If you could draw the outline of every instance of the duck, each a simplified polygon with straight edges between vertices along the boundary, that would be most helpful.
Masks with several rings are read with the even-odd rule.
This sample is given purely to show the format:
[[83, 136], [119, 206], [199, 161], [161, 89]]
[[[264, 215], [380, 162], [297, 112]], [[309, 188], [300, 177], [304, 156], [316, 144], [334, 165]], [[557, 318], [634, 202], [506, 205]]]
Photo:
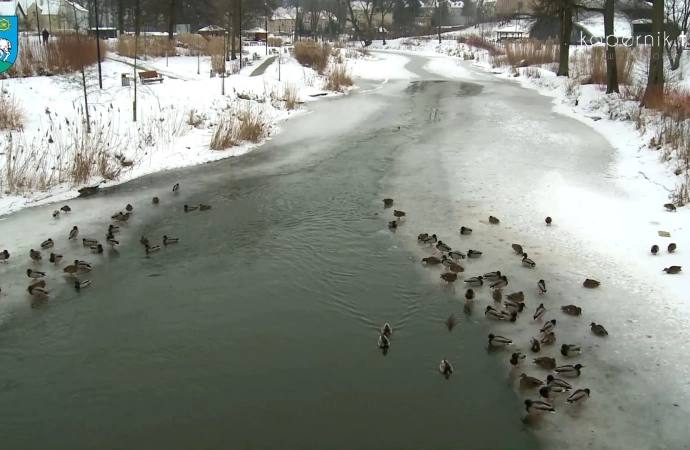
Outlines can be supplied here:
[[402, 217], [406, 216], [406, 213], [403, 211], [398, 210], [394, 210], [393, 214], [397, 219], [401, 219]]
[[[93, 253], [100, 254], [104, 252], [104, 249], [102, 245], [100, 244], [96, 244], [98, 245], [94, 245], [90, 246], [90, 249]], [[116, 240], [115, 242], [117, 242]]]
[[121, 212], [118, 212], [110, 217], [113, 220], [119, 220], [125, 215]]
[[10, 257], [10, 253], [6, 249], [1, 252], [0, 253], [0, 261], [4, 262], [2, 263], [7, 263], [7, 261]]
[[523, 253], [522, 265], [529, 268], [533, 268], [536, 267], [536, 263], [530, 259], [529, 259], [527, 254], [525, 253]]
[[575, 305], [564, 305], [566, 306], [561, 306], [561, 310], [567, 314], [569, 315], [578, 316], [582, 314], [582, 309], [579, 307]]
[[95, 239], [89, 238], [83, 238], [83, 246], [87, 246], [98, 245], [99, 243], [99, 241]]
[[467, 256], [469, 258], [478, 258], [482, 256], [483, 252], [470, 249], [469, 251], [468, 249]]
[[140, 243], [145, 246], [147, 246], [149, 243], [149, 239], [142, 235], [140, 239]]
[[427, 265], [436, 265], [441, 264], [441, 260], [439, 258], [432, 256], [421, 259], [423, 264], [424, 263]]
[[583, 283], [583, 286], [586, 288], [590, 288], [590, 289], [599, 287], [601, 284], [602, 283], [596, 280], [587, 278]]
[[397, 229], [397, 223], [394, 219], [393, 221], [388, 222], [388, 225], [389, 229]]
[[552, 384], [560, 386], [566, 389], [567, 390], [572, 390], [573, 387], [567, 382], [561, 379], [557, 378], [556, 379], [553, 375], [549, 374], [547, 377], [547, 385], [552, 385]]
[[450, 362], [445, 359], [442, 359], [439, 365], [439, 372], [444, 375], [448, 376], [453, 373], [453, 367]]
[[30, 252], [30, 258], [35, 262], [42, 260], [42, 254], [38, 251], [33, 250], [35, 249], [31, 249]]
[[577, 345], [562, 344], [560, 352], [563, 356], [567, 357], [572, 356], [573, 353], [581, 354], [581, 347]]
[[46, 286], [46, 282], [45, 279], [37, 279], [39, 280], [35, 280], [29, 287], [40, 287], [44, 288]]
[[551, 413], [555, 413], [555, 408], [550, 404], [546, 402], [538, 400], [534, 401], [526, 398], [525, 403], [526, 408], [525, 408], [528, 414], [534, 416], [538, 416], [545, 412]]
[[677, 274], [681, 272], [682, 271], [682, 267], [680, 266], [675, 266], [675, 265], [664, 269], [662, 270], [668, 274]]
[[442, 255], [441, 260], [442, 266], [443, 264], [446, 268], [450, 268], [451, 265], [456, 264], [453, 260], [449, 258], [445, 255]]
[[55, 219], [59, 219], [60, 217], [60, 212], [59, 210], [55, 210], [52, 214], [52, 217]]
[[578, 389], [575, 391], [567, 398], [566, 402], [571, 404], [576, 403], [580, 405], [590, 398], [590, 389], [585, 388], [583, 389]]
[[504, 347], [508, 346], [513, 345], [513, 341], [512, 340], [502, 336], [498, 336], [493, 334], [489, 334], [488, 336], [489, 344], [490, 346], [497, 347]]
[[179, 192], [180, 187], [179, 183], [175, 183], [175, 184], [172, 189], [172, 192], [176, 193]]
[[121, 222], [127, 222], [131, 216], [131, 214], [132, 213], [128, 212], [124, 214], [118, 219], [117, 220]]
[[392, 198], [384, 198], [383, 201], [385, 207], [389, 207], [393, 205], [394, 201]]
[[436, 249], [442, 252], [449, 252], [453, 249], [446, 244], [439, 240], [436, 246]]
[[49, 298], [49, 292], [42, 287], [40, 286], [35, 285], [31, 285], [27, 289], [30, 295], [34, 296], [36, 298], [41, 299], [45, 299]]
[[211, 205], [201, 204], [199, 206], [199, 210], [202, 211], [207, 211], [212, 209]]
[[545, 220], [546, 225], [549, 226], [552, 224], [552, 218], [549, 216], [547, 216]]
[[475, 292], [473, 291], [474, 290], [470, 288], [466, 290], [465, 295], [466, 301], [469, 302], [473, 301], [475, 298]]
[[428, 233], [421, 233], [420, 235], [419, 233], [417, 240], [421, 242], [425, 240], [425, 239], [429, 237]]
[[79, 290], [88, 286], [91, 284], [91, 280], [86, 280], [80, 281], [76, 280], [74, 284], [75, 289]]
[[501, 221], [497, 218], [493, 216], [489, 216], [489, 223], [492, 224], [499, 224], [500, 222]]
[[155, 204], [159, 204], [159, 198], [156, 196], [155, 195], [152, 199], [152, 203]]
[[50, 238], [41, 243], [41, 249], [45, 249], [44, 250], [49, 248], [54, 247], [54, 241]]
[[471, 228], [469, 228], [462, 226], [460, 229], [460, 234], [463, 235], [471, 235], [473, 231]]
[[127, 204], [125, 208], [127, 212], [132, 213], [133, 211], [133, 206], [131, 204]]
[[91, 264], [85, 261], [78, 260], [74, 260], [74, 265], [78, 267], [78, 269], [82, 270], [86, 272], [93, 270]]
[[457, 324], [457, 319], [455, 315], [453, 314], [452, 314], [446, 319], [445, 323], [447, 327], [449, 330], [450, 332]]
[[381, 330], [381, 334], [385, 336], [389, 336], [391, 335], [393, 331], [391, 326], [389, 323], [385, 323], [382, 327]]
[[467, 255], [459, 251], [450, 251], [448, 255], [451, 258], [455, 260], [459, 260], [464, 259], [468, 256]]
[[108, 228], [108, 234], [113, 234], [113, 235], [119, 232], [120, 231], [120, 227], [119, 226], [115, 226], [111, 224]]
[[515, 253], [521, 255], [524, 253], [522, 246], [518, 244], [512, 244], [512, 248]]
[[533, 352], [537, 353], [541, 350], [541, 346], [540, 341], [533, 337], [532, 337], [530, 341], [530, 348]]
[[440, 278], [444, 280], [447, 283], [453, 283], [457, 280], [458, 276], [458, 274], [454, 272], [445, 272], [440, 275]]
[[552, 401], [558, 396], [568, 391], [568, 390], [561, 386], [555, 384], [551, 384], [541, 388], [539, 391], [540, 396], [547, 399], [547, 400]]
[[600, 336], [608, 336], [608, 333], [604, 326], [593, 322], [590, 325], [591, 330], [595, 335]]
[[507, 276], [503, 275], [500, 280], [490, 285], [491, 288], [500, 290], [504, 288], [508, 285], [508, 281]]
[[391, 343], [389, 339], [384, 335], [383, 334], [379, 336], [378, 341], [378, 347], [382, 349], [386, 349], [390, 347]]
[[670, 243], [667, 248], [667, 251], [670, 253], [674, 253], [677, 248], [677, 245], [674, 243]]
[[654, 256], [655, 255], [659, 252], [659, 246], [657, 245], [653, 245], [651, 248], [651, 252]]
[[545, 281], [542, 279], [540, 279], [537, 284], [538, 286], [539, 294], [541, 295], [546, 294], [547, 290]]
[[516, 311], [500, 310], [499, 312], [503, 315], [503, 320], [507, 320], [512, 323], [516, 323], [518, 316]]
[[184, 205], [184, 211], [187, 212], [194, 211], [198, 209], [200, 207], [196, 206], [192, 206]]
[[517, 303], [518, 302], [506, 301], [505, 300], [504, 305], [505, 306], [507, 311], [512, 312], [522, 312], [526, 306], [523, 302]]
[[537, 358], [534, 358], [533, 363], [545, 369], [547, 369], [552, 370], [556, 368], [556, 362], [555, 358], [547, 357], [541, 357]]
[[546, 311], [546, 308], [545, 308], [543, 303], [541, 303], [537, 308], [533, 317], [533, 320], [537, 321], [542, 319], [542, 318]]
[[502, 294], [501, 290], [496, 289], [492, 291], [492, 298], [494, 302], [501, 302], [502, 300]]
[[551, 332], [550, 333], [546, 333], [541, 339], [541, 344], [548, 345], [550, 345], [556, 342], [556, 337], [555, 333]]
[[520, 291], [507, 295], [507, 299], [511, 301], [521, 302], [525, 299], [523, 291]]
[[511, 357], [510, 362], [515, 368], [519, 368], [522, 361], [526, 360], [526, 355], [519, 352], [514, 352]]
[[74, 226], [71, 231], [70, 231], [68, 240], [76, 240], [78, 236], [79, 232], [79, 230], [77, 226]]
[[160, 246], [157, 245], [155, 246], [146, 245], [145, 248], [146, 248], [146, 252], [147, 254], [155, 252], [160, 250]]
[[77, 273], [79, 269], [77, 265], [67, 265], [63, 270], [63, 271], [71, 276], [73, 276]]
[[548, 334], [552, 332], [553, 331], [555, 327], [557, 322], [555, 318], [545, 323], [545, 325], [541, 328], [540, 333], [544, 334]]
[[581, 374], [581, 369], [585, 367], [579, 363], [574, 365], [566, 365], [554, 368], [554, 373], [561, 374], [559, 375], [570, 377], [579, 377]]
[[36, 279], [41, 278], [46, 276], [46, 273], [44, 272], [34, 270], [30, 269], [27, 269], [27, 276], [30, 278]]
[[492, 306], [488, 305], [486, 308], [485, 313], [485, 317], [495, 320], [504, 320], [505, 316], [499, 311], [492, 307]]
[[167, 245], [177, 243], [179, 242], [179, 238], [175, 237], [169, 237], [166, 235], [163, 236], [163, 241], [164, 245]]
[[472, 277], [468, 279], [464, 280], [467, 285], [481, 287], [484, 283], [483, 278], [482, 276], [478, 276], [476, 277]]
[[501, 279], [502, 275], [500, 271], [493, 271], [495, 272], [490, 272], [486, 273], [483, 275], [484, 279], [491, 280], [496, 280]]
[[435, 234], [431, 234], [433, 235], [426, 237], [428, 238], [423, 239], [423, 242], [426, 244], [433, 244], [437, 242], [438, 240], [436, 235]]
[[522, 388], [531, 388], [538, 387], [544, 385], [543, 381], [537, 378], [529, 376], [524, 373], [523, 372], [520, 376], [520, 384]]
[[63, 255], [52, 253], [50, 253], [49, 262], [53, 263], [57, 265], [63, 258]]
[[672, 203], [666, 203], [668, 204], [664, 204], [664, 208], [668, 209], [666, 210], [669, 211], [676, 212], [676, 206]]
[[[112, 246], [110, 247], [114, 249], [117, 246], [119, 246], [119, 241], [115, 239], [113, 235], [109, 235], [106, 239], [106, 244]], [[98, 246], [99, 246], [102, 244], [98, 244], [97, 248], [98, 250]], [[102, 250], [102, 245], [100, 248], [100, 250]]]
[[72, 211], [70, 207], [68, 205], [65, 205], [59, 209], [62, 211], [65, 212], [70, 212]]

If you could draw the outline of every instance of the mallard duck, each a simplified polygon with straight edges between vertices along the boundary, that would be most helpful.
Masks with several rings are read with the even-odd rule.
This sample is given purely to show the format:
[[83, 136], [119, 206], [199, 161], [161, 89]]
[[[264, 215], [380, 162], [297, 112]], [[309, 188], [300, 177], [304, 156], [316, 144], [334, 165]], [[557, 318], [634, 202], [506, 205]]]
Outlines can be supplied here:
[[67, 265], [63, 270], [63, 271], [71, 276], [73, 276], [77, 273], [79, 269], [77, 265]]
[[455, 264], [452, 260], [445, 255], [442, 255], [441, 260], [442, 265], [443, 265], [447, 268], [448, 268], [452, 265]]
[[556, 362], [555, 358], [547, 357], [540, 357], [538, 358], [534, 358], [533, 363], [545, 369], [552, 370], [556, 368]]
[[149, 240], [145, 236], [141, 236], [140, 241], [141, 244], [145, 246], [147, 246], [149, 244]]
[[582, 314], [582, 310], [580, 307], [573, 305], [566, 305], [561, 307], [562, 311], [569, 315], [578, 316]]
[[496, 289], [492, 291], [492, 298], [494, 302], [501, 302], [502, 300], [502, 294], [501, 290]]
[[440, 278], [444, 280], [447, 283], [453, 283], [457, 280], [458, 276], [458, 274], [454, 272], [445, 272], [440, 275]]
[[145, 246], [146, 252], [147, 254], [155, 252], [160, 250], [160, 246], [157, 245], [153, 246], [147, 245]]
[[153, 197], [152, 199], [152, 203], [155, 204], [159, 204], [159, 198], [157, 197]]
[[512, 244], [512, 248], [516, 254], [522, 255], [524, 253], [523, 250], [522, 246], [518, 244]]
[[211, 205], [201, 204], [199, 206], [199, 210], [202, 211], [207, 211], [212, 209]]
[[544, 306], [542, 302], [537, 308], [533, 317], [533, 320], [538, 321], [536, 320], [541, 320], [546, 311], [545, 307]]
[[83, 238], [83, 246], [89, 246], [96, 245], [100, 242], [98, 240], [90, 238]]
[[41, 278], [46, 276], [46, 273], [43, 272], [30, 269], [27, 269], [27, 276], [30, 278], [36, 279]]
[[523, 252], [522, 265], [529, 268], [533, 268], [537, 265], [536, 264], [533, 260], [529, 259], [527, 254]]
[[114, 220], [119, 220], [125, 215], [121, 212], [119, 212], [111, 216], [111, 219]]
[[450, 362], [445, 359], [442, 359], [439, 366], [439, 371], [444, 375], [448, 376], [453, 373], [453, 368]]
[[583, 283], [583, 286], [586, 288], [590, 288], [590, 289], [599, 287], [601, 283], [602, 282], [600, 282], [596, 280], [587, 278]]
[[561, 374], [559, 375], [570, 377], [579, 377], [581, 374], [581, 369], [585, 367], [579, 363], [574, 365], [566, 365], [554, 368], [554, 373]]
[[602, 325], [592, 322], [590, 325], [591, 330], [595, 335], [600, 336], [608, 336], [608, 332], [607, 331]]
[[548, 216], [547, 216], [545, 220], [547, 226], [550, 226], [552, 223], [552, 218]]
[[115, 226], [111, 224], [108, 228], [108, 234], [113, 234], [113, 235], [119, 232], [120, 231], [120, 227], [119, 226]]
[[540, 333], [544, 334], [548, 334], [552, 332], [554, 329], [557, 323], [555, 319], [553, 319], [545, 323], [545, 325], [541, 328]]
[[454, 314], [452, 314], [446, 319], [445, 323], [447, 327], [449, 330], [450, 332], [457, 324], [457, 319]]
[[490, 285], [491, 288], [500, 290], [504, 288], [508, 285], [508, 281], [507, 276], [503, 275], [500, 280]]
[[653, 245], [651, 248], [651, 252], [654, 256], [655, 255], [659, 252], [659, 246], [657, 245]]
[[78, 236], [79, 232], [79, 230], [77, 226], [74, 226], [71, 231], [70, 231], [68, 240], [76, 240]]
[[469, 302], [473, 301], [475, 298], [475, 292], [473, 291], [474, 290], [470, 288], [466, 290], [465, 295], [466, 301]]
[[553, 375], [549, 374], [547, 377], [547, 385], [557, 385], [562, 387], [566, 389], [566, 390], [570, 390], [572, 389], [572, 385], [561, 379], [557, 378], [556, 379]]
[[389, 207], [393, 205], [394, 201], [394, 200], [390, 198], [386, 198], [382, 200], [384, 201], [383, 202], [385, 207]]
[[664, 206], [667, 210], [668, 211], [676, 212], [676, 206], [672, 203], [666, 203], [668, 204], [664, 204]]
[[391, 229], [396, 229], [397, 227], [397, 223], [394, 219], [393, 221], [388, 222], [388, 227]]
[[[115, 239], [114, 236], [110, 235], [106, 238], [106, 244], [111, 246], [113, 249], [118, 246], [120, 245], [118, 240]], [[98, 245], [99, 246], [102, 244], [98, 244], [97, 249], [101, 251], [102, 247], [102, 246], [98, 249]]]
[[530, 347], [532, 351], [536, 353], [540, 351], [541, 347], [540, 341], [535, 338], [531, 338], [530, 343]]
[[88, 272], [92, 270], [92, 268], [91, 264], [85, 261], [79, 260], [75, 260], [73, 265], [76, 265], [78, 269], [84, 271], [84, 272]]
[[125, 209], [126, 209], [127, 212], [132, 213], [133, 211], [133, 206], [131, 204], [127, 204]]
[[91, 284], [91, 280], [86, 280], [80, 281], [76, 280], [74, 284], [75, 289], [79, 290], [83, 288], [87, 287]]
[[558, 396], [568, 391], [563, 387], [555, 384], [551, 384], [541, 388], [539, 391], [540, 396], [547, 399], [547, 400], [552, 401]]
[[407, 215], [406, 214], [404, 211], [397, 210], [394, 210], [393, 214], [394, 216], [395, 217], [399, 219]]
[[128, 212], [124, 214], [118, 219], [117, 220], [121, 222], [127, 222], [131, 216], [131, 213]]
[[60, 212], [59, 210], [55, 210], [52, 215], [53, 218], [55, 219], [59, 219], [60, 217]]
[[49, 262], [53, 263], [57, 265], [63, 258], [63, 255], [52, 253], [50, 253]]
[[196, 206], [192, 206], [184, 205], [184, 210], [185, 212], [189, 212], [197, 210], [200, 207]]
[[662, 270], [668, 274], [677, 274], [681, 272], [682, 271], [682, 267], [680, 266], [675, 266], [675, 265], [664, 269]]
[[378, 347], [382, 349], [386, 349], [390, 347], [391, 343], [389, 339], [384, 335], [380, 335], [378, 339]]
[[563, 344], [560, 351], [563, 356], [568, 357], [575, 353], [580, 354], [581, 352], [581, 347], [577, 345], [575, 345]]
[[485, 312], [485, 317], [495, 320], [505, 320], [505, 316], [499, 311], [489, 305], [489, 306], [486, 307]]
[[489, 334], [488, 336], [489, 344], [490, 346], [497, 347], [503, 347], [513, 345], [513, 341], [505, 337], [501, 336], [497, 336], [493, 334]]
[[2, 261], [4, 263], [8, 262], [7, 261], [10, 257], [10, 253], [6, 249], [1, 252], [0, 253], [0, 261]]
[[50, 238], [41, 243], [41, 248], [45, 250], [54, 246], [54, 241]]
[[510, 362], [514, 367], [519, 368], [522, 361], [526, 360], [526, 355], [519, 352], [514, 352], [511, 357]]
[[493, 271], [495, 272], [490, 272], [486, 273], [483, 275], [484, 279], [491, 280], [496, 280], [501, 279], [502, 275], [500, 271]]
[[462, 226], [460, 230], [460, 234], [463, 235], [469, 235], [474, 231], [470, 228], [469, 228]]
[[544, 280], [542, 279], [538, 281], [538, 286], [539, 294], [542, 295], [546, 293], [547, 291], [546, 284]]
[[442, 252], [449, 252], [453, 249], [446, 244], [439, 240], [436, 246], [436, 249]]
[[452, 251], [447, 255], [451, 258], [455, 260], [458, 260], [465, 259], [467, 255], [459, 251]]
[[489, 223], [492, 224], [499, 224], [500, 222], [501, 221], [497, 218], [493, 216], [489, 216]]
[[422, 242], [427, 238], [429, 237], [428, 233], [422, 233], [418, 235], [418, 241]]
[[670, 243], [667, 248], [668, 252], [670, 253], [674, 253], [677, 248], [677, 245], [674, 243]]
[[427, 265], [437, 265], [441, 263], [441, 261], [439, 258], [432, 256], [424, 258], [421, 261]]
[[381, 334], [385, 336], [389, 336], [391, 335], [393, 331], [391, 326], [389, 323], [385, 323], [382, 327], [381, 330]]
[[503, 315], [503, 320], [507, 320], [512, 323], [514, 323], [517, 321], [518, 315], [517, 311], [502, 310], [498, 311]]
[[522, 302], [519, 303], [510, 301], [506, 301], [505, 300], [504, 305], [505, 306], [507, 311], [512, 312], [522, 312], [524, 309], [526, 305]]
[[65, 205], [59, 209], [62, 211], [65, 212], [70, 212], [72, 211], [70, 207], [68, 205]]
[[50, 296], [48, 291], [44, 289], [44, 287], [33, 284], [26, 289], [28, 290], [29, 294], [39, 299], [46, 299]]
[[472, 277], [468, 279], [464, 280], [467, 285], [480, 287], [484, 284], [482, 276], [478, 276], [476, 277]]
[[167, 245], [177, 243], [179, 242], [179, 238], [175, 237], [169, 237], [166, 235], [163, 236], [163, 241], [164, 245]]
[[433, 244], [437, 242], [438, 240], [436, 235], [435, 234], [431, 234], [433, 235], [426, 237], [428, 238], [423, 239], [423, 242], [426, 244]]
[[544, 385], [543, 381], [537, 378], [529, 376], [524, 373], [523, 372], [520, 376], [520, 384], [521, 388], [531, 388], [538, 387]]
[[525, 401], [526, 409], [527, 413], [533, 416], [538, 416], [544, 412], [553, 413], [556, 411], [554, 407], [548, 403], [539, 400], [535, 401], [528, 399]]
[[519, 291], [511, 294], [508, 294], [506, 298], [511, 301], [520, 302], [524, 301], [525, 297], [523, 291]]
[[37, 279], [39, 280], [35, 280], [32, 284], [30, 284], [29, 288], [33, 288], [38, 287], [44, 288], [46, 286], [46, 282], [45, 279]]
[[472, 249], [468, 250], [467, 255], [468, 258], [478, 258], [482, 256], [483, 252], [479, 251], [471, 250]]
[[42, 254], [38, 251], [33, 250], [35, 249], [31, 249], [30, 252], [30, 258], [35, 262], [42, 260]]
[[578, 389], [571, 394], [567, 399], [566, 402], [571, 404], [576, 403], [580, 405], [590, 398], [590, 389], [585, 388], [583, 389]]
[[544, 334], [544, 335], [541, 339], [541, 344], [546, 345], [550, 345], [556, 342], [556, 337], [555, 333], [551, 332], [549, 333]]
[[[90, 249], [93, 253], [100, 254], [104, 252], [104, 249], [102, 245], [100, 244], [96, 244], [98, 245], [94, 245], [90, 246]], [[115, 242], [117, 242], [116, 240]]]
[[172, 189], [172, 192], [176, 193], [179, 192], [180, 187], [179, 183], [175, 183], [175, 184]]

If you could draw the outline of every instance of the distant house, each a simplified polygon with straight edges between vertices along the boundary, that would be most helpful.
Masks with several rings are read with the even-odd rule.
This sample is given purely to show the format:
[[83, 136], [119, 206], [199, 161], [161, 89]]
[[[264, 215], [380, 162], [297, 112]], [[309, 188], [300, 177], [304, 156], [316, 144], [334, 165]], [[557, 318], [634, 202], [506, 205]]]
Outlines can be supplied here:
[[[351, 2], [352, 11], [356, 21], [361, 29], [366, 29], [368, 22], [367, 18], [369, 17], [374, 6], [373, 2], [355, 0]], [[391, 28], [393, 23], [393, 14], [390, 12], [383, 15], [383, 19], [381, 14], [377, 12], [374, 12], [371, 23], [372, 27], [376, 28], [383, 27]], [[351, 15], [348, 9], [347, 13], [346, 28], [354, 28], [351, 22]]]
[[268, 32], [274, 34], [293, 34], [295, 31], [297, 12], [296, 8], [292, 7], [289, 8], [279, 7], [273, 13], [271, 17], [268, 21]]
[[19, 20], [19, 26], [20, 30], [24, 30], [26, 23], [26, 12], [23, 7], [21, 3], [17, 0], [0, 0], [0, 16], [18, 16]]
[[533, 13], [532, 0], [497, 0], [495, 4], [496, 14], [503, 17], [512, 17], [517, 14], [529, 14]]
[[47, 29], [52, 33], [61, 32], [86, 31], [89, 27], [89, 11], [77, 3], [67, 0], [16, 0], [24, 13], [22, 18], [20, 18], [20, 22], [24, 22], [24, 27], [29, 31], [33, 30], [37, 31]]
[[212, 37], [224, 36], [226, 34], [226, 30], [219, 26], [213, 25], [209, 25], [198, 30], [199, 34], [207, 38]]
[[[590, 45], [599, 42], [603, 42], [605, 36], [603, 14], [598, 12], [580, 12], [573, 15], [573, 25], [570, 42], [571, 45]], [[553, 16], [536, 20], [530, 31], [529, 36], [531, 38], [544, 41], [550, 39], [557, 40], [560, 34], [561, 24], [557, 17]], [[614, 21], [614, 35], [620, 43], [629, 42], [633, 35], [633, 27], [631, 19], [624, 13], [620, 11], [616, 13]]]
[[[464, 2], [458, 1], [445, 0], [448, 8], [448, 17], [441, 17], [441, 23], [444, 25], [465, 25], [469, 22], [469, 18], [463, 14]], [[430, 25], [431, 21], [431, 17], [438, 13], [436, 0], [428, 0], [424, 3], [422, 3], [421, 12], [421, 17], [426, 17], [429, 18], [423, 21]]]

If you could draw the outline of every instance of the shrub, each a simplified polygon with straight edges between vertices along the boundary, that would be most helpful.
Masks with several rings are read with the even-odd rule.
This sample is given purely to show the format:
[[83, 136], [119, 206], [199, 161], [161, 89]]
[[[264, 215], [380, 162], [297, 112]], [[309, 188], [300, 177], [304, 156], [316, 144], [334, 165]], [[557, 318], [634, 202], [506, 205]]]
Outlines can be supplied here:
[[64, 35], [56, 39], [52, 40], [45, 46], [34, 40], [20, 43], [16, 63], [5, 73], [10, 77], [26, 77], [40, 75], [52, 75], [72, 73], [80, 69], [82, 64], [89, 66], [97, 63], [97, 45], [101, 45], [101, 62], [105, 59], [106, 50], [102, 41], [98, 42], [94, 39], [85, 36], [69, 35]]
[[[571, 56], [572, 76], [582, 79], [582, 84], [607, 84], [607, 71], [605, 50], [605, 46], [601, 45], [595, 45], [576, 52]], [[616, 48], [616, 58], [618, 78], [619, 85], [631, 85], [634, 81], [634, 71], [635, 63], [637, 58], [635, 53], [628, 47], [620, 46]]]
[[330, 91], [341, 92], [354, 84], [345, 64], [336, 64], [331, 67], [326, 76], [326, 84], [325, 88]]
[[494, 65], [498, 66], [503, 65], [509, 65], [515, 67], [539, 66], [552, 63], [558, 62], [559, 54], [559, 47], [550, 40], [545, 43], [535, 40], [523, 40], [506, 43], [505, 55], [500, 55], [494, 56]]
[[457, 39], [457, 43], [462, 43], [475, 48], [486, 50], [490, 56], [498, 56], [503, 54], [504, 52], [501, 48], [492, 43], [485, 40], [477, 36], [470, 36], [468, 37], [461, 37]]
[[219, 116], [218, 123], [213, 132], [209, 146], [213, 150], [224, 150], [240, 144], [243, 142], [249, 142], [256, 143], [267, 137], [270, 131], [269, 122], [263, 111], [259, 107], [255, 107], [247, 102], [233, 111], [224, 113]]
[[271, 47], [281, 47], [283, 43], [283, 41], [281, 38], [275, 37], [269, 37], [268, 40], [268, 45]]
[[142, 34], [137, 37], [133, 35], [122, 35], [118, 37], [116, 48], [116, 53], [123, 57], [135, 58], [135, 42], [136, 44], [136, 54], [138, 58], [176, 56], [176, 49], [174, 43], [169, 40], [167, 36], [155, 36]]
[[284, 103], [286, 109], [291, 110], [296, 109], [299, 103], [298, 98], [298, 91], [296, 86], [292, 83], [286, 82], [283, 86], [283, 94], [282, 99]]
[[330, 45], [326, 43], [321, 44], [311, 41], [300, 41], [295, 44], [294, 51], [294, 55], [298, 62], [305, 67], [309, 67], [315, 70], [320, 74], [323, 74], [327, 67], [332, 51]]
[[9, 130], [11, 131], [16, 130], [18, 131], [23, 129], [24, 113], [16, 99], [9, 95], [0, 92], [0, 130]]

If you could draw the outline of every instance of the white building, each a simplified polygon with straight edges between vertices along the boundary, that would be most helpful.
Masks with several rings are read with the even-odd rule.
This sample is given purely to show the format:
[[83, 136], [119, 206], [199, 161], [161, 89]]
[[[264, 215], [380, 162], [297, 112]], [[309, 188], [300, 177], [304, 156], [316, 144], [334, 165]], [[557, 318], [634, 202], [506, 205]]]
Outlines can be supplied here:
[[41, 31], [46, 28], [52, 33], [77, 30], [84, 31], [88, 28], [89, 11], [77, 3], [67, 0], [0, 0], [0, 15], [18, 15], [20, 29], [31, 31]]

